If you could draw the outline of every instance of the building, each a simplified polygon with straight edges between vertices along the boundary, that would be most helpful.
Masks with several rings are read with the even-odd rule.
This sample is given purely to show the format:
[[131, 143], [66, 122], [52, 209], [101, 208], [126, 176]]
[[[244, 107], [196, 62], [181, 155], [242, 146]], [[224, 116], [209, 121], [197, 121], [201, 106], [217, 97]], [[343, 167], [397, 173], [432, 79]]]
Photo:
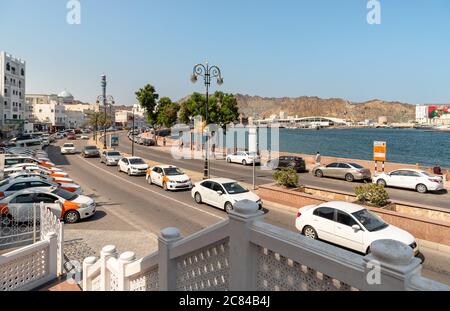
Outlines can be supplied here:
[[450, 105], [435, 105], [431, 104], [429, 105], [420, 105], [416, 106], [416, 122], [421, 124], [436, 125], [450, 125]]
[[79, 111], [75, 111], [65, 110], [66, 119], [65, 120], [65, 127], [71, 129], [81, 128], [81, 127], [85, 126], [88, 120], [87, 115], [83, 112]]
[[3, 126], [11, 123], [12, 125], [22, 123], [17, 120], [24, 120], [25, 101], [26, 73], [26, 63], [23, 59], [16, 58], [5, 52], [0, 52], [0, 95], [1, 99], [0, 108], [0, 125]]
[[33, 116], [36, 121], [43, 124], [47, 125], [47, 128], [55, 130], [60, 130], [65, 128], [67, 120], [64, 104], [58, 101], [59, 100], [50, 99], [48, 103], [47, 102], [35, 104], [33, 104]]
[[115, 122], [116, 126], [125, 127], [132, 127], [133, 112], [126, 110], [115, 111]]

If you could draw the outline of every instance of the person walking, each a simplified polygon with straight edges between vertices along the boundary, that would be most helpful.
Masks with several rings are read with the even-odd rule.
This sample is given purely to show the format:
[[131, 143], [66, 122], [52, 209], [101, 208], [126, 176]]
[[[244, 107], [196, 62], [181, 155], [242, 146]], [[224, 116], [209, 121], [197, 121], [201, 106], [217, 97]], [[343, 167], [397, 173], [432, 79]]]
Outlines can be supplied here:
[[320, 166], [321, 164], [321, 156], [320, 152], [317, 152], [316, 156], [315, 157], [315, 162], [316, 166]]
[[163, 140], [163, 146], [166, 147], [166, 143], [167, 143], [166, 137], [164, 137]]

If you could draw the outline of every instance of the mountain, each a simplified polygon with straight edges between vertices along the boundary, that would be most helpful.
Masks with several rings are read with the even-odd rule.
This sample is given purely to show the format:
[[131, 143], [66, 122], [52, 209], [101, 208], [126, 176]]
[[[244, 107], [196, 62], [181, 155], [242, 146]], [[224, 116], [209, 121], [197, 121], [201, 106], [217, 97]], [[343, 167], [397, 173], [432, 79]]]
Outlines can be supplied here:
[[410, 120], [415, 120], [415, 105], [398, 102], [388, 102], [381, 100], [372, 100], [360, 103], [352, 103], [346, 100], [338, 98], [324, 99], [317, 97], [306, 97], [290, 98], [286, 97], [282, 98], [269, 98], [265, 97], [236, 94], [239, 110], [244, 116], [252, 116], [255, 112], [259, 118], [264, 118], [275, 114], [279, 115], [281, 111], [286, 112], [290, 116], [306, 117], [309, 116], [323, 116], [340, 118], [355, 121], [362, 121], [368, 119], [378, 121], [379, 116], [386, 116], [389, 123], [402, 122], [407, 122]]

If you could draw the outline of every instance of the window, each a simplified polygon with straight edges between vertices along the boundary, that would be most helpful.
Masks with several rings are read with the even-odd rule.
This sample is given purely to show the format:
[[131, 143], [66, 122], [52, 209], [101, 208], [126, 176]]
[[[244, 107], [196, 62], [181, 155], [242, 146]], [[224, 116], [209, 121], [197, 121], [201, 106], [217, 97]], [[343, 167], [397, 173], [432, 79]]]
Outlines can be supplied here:
[[10, 71], [10, 67], [11, 68], [9, 63], [7, 63], [6, 66], [6, 70], [9, 71]]
[[389, 225], [384, 222], [381, 218], [367, 210], [368, 209], [363, 209], [359, 211], [352, 214], [368, 231], [372, 232], [381, 230], [389, 226]]
[[401, 176], [402, 175], [402, 171], [395, 171], [389, 174], [392, 176]]
[[321, 207], [317, 209], [316, 209], [313, 214], [316, 216], [327, 219], [333, 221], [334, 219], [334, 211], [336, 211], [332, 208], [326, 207]]
[[350, 167], [350, 166], [344, 163], [339, 163], [339, 166], [337, 167], [344, 169], [349, 169]]
[[212, 189], [213, 184], [211, 183], [213, 182], [207, 181], [206, 181], [201, 184], [201, 185], [206, 188], [208, 189]]
[[224, 194], [224, 190], [223, 188], [220, 184], [216, 183], [213, 183], [212, 186], [212, 190], [215, 191], [222, 191]]
[[339, 164], [337, 163], [334, 163], [327, 165], [327, 168], [337, 168]]
[[240, 185], [240, 184], [236, 182], [231, 182], [233, 183], [224, 183], [223, 186], [229, 194], [235, 194], [246, 193], [250, 191], [248, 190]]
[[55, 201], [59, 201], [58, 198], [52, 195], [47, 194], [43, 193], [39, 193], [38, 195], [37, 193], [34, 199], [34, 203], [42, 203], [40, 202], [47, 203], [55, 203]]
[[21, 70], [21, 75], [24, 76], [25, 74], [25, 72], [23, 68]]
[[27, 183], [25, 182], [19, 182], [21, 183], [17, 183], [11, 186], [6, 190], [9, 191], [18, 191], [24, 189], [28, 188], [27, 187]]
[[341, 211], [337, 211], [337, 222], [344, 225], [351, 227], [354, 225], [357, 225], [356, 221], [349, 215], [348, 214]]
[[15, 204], [29, 204], [34, 203], [33, 200], [33, 195], [35, 194], [23, 194], [18, 196], [12, 200], [11, 201], [10, 203]]
[[44, 182], [36, 181], [34, 182], [30, 182], [30, 187], [49, 187], [52, 185]]

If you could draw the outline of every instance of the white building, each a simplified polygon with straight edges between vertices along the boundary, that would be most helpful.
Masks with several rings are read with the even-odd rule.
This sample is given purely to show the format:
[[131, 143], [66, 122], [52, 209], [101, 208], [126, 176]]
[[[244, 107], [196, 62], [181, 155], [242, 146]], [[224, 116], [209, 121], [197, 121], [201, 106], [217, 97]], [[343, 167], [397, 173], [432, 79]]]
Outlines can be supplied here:
[[141, 107], [141, 105], [139, 104], [134, 104], [132, 110], [132, 114], [133, 112], [135, 116], [142, 117], [142, 118], [146, 117], [146, 112], [145, 108]]
[[66, 126], [67, 118], [64, 104], [54, 99], [50, 99], [48, 103], [47, 102], [35, 104], [33, 106], [33, 115], [36, 121], [47, 124], [55, 128], [60, 129], [64, 128]]
[[132, 111], [125, 110], [115, 111], [115, 124], [123, 127], [131, 127], [131, 126], [133, 115]]
[[86, 124], [87, 120], [87, 117], [85, 113], [80, 111], [71, 111], [65, 110], [66, 119], [65, 120], [65, 127], [74, 129], [82, 127]]
[[5, 52], [0, 52], [0, 95], [1, 99], [0, 108], [0, 125], [3, 126], [9, 120], [23, 120], [24, 118], [25, 101], [26, 61], [16, 58]]
[[423, 105], [417, 105], [416, 108], [416, 121], [421, 124], [425, 124], [428, 123], [428, 110], [427, 106]]

